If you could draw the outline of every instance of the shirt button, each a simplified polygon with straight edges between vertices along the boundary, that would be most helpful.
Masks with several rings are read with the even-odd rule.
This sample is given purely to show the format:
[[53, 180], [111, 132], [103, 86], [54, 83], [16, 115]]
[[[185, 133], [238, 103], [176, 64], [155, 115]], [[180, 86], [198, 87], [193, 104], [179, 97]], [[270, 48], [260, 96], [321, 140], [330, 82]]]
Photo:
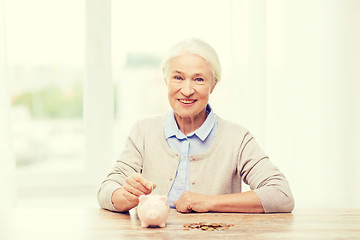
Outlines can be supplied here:
[[172, 181], [174, 179], [170, 178], [169, 181]]
[[195, 185], [195, 181], [194, 181], [190, 184]]

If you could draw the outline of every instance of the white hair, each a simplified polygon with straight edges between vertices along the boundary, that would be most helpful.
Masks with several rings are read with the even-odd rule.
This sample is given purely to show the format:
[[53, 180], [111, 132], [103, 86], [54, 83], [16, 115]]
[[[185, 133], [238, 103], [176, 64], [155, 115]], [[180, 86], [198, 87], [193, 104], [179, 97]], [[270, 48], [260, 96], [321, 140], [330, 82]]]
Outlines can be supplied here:
[[219, 82], [221, 78], [221, 67], [220, 63], [219, 58], [216, 52], [209, 44], [202, 40], [195, 38], [186, 39], [176, 44], [172, 47], [170, 49], [163, 59], [161, 66], [164, 76], [167, 72], [169, 67], [169, 61], [173, 58], [185, 54], [195, 54], [205, 59], [210, 65], [212, 69], [213, 78], [215, 83]]

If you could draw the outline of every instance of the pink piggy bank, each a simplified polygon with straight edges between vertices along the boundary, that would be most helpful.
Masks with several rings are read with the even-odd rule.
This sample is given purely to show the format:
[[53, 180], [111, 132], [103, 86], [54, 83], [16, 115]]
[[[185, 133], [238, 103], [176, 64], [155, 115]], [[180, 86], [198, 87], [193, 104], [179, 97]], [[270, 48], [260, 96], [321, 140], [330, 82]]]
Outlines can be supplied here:
[[154, 194], [150, 195], [144, 195], [140, 196], [139, 200], [139, 204], [137, 210], [138, 216], [141, 222], [141, 227], [157, 226], [161, 227], [165, 227], [167, 218], [169, 214], [169, 207], [168, 200], [166, 195], [159, 195]]

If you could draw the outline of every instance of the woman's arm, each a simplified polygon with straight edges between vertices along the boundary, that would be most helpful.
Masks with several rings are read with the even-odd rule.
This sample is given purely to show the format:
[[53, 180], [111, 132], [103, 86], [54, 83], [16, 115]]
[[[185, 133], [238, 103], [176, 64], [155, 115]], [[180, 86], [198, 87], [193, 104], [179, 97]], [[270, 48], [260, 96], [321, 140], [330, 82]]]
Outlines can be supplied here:
[[211, 196], [193, 193], [185, 191], [181, 196], [174, 204], [179, 212], [187, 213], [192, 211], [201, 212], [207, 212], [211, 211], [218, 212], [236, 212], [259, 213], [263, 213], [264, 210], [260, 201], [258, 197], [255, 192], [251, 191], [240, 193], [228, 194]]
[[[177, 202], [174, 203], [178, 211], [183, 212], [195, 211], [200, 212], [214, 211], [221, 212], [247, 212], [251, 213], [272, 212], [291, 212], [294, 207], [294, 200], [288, 183], [284, 176], [275, 165], [271, 163], [269, 159], [264, 153], [250, 134], [246, 134], [243, 139], [239, 152], [238, 159], [238, 165], [234, 172], [240, 175], [243, 181], [250, 186], [251, 191], [240, 193], [213, 195], [211, 196], [198, 194], [191, 192], [184, 192]], [[221, 181], [221, 179], [214, 179], [214, 181]]]
[[272, 163], [259, 146], [251, 134], [247, 133], [244, 138], [244, 142], [239, 155], [239, 163], [238, 168], [243, 181], [250, 186], [250, 188], [257, 196], [263, 206], [264, 212], [268, 213], [273, 212], [291, 212], [294, 207], [294, 199], [289, 184], [282, 172]]
[[98, 192], [98, 202], [101, 207], [113, 211], [126, 211], [137, 205], [138, 195], [150, 193], [154, 186], [145, 179], [141, 178], [140, 172], [142, 171], [142, 151], [143, 147], [142, 134], [138, 123], [132, 129], [126, 142], [125, 147], [119, 159], [115, 164], [112, 170], [102, 184]]
[[156, 189], [156, 185], [144, 178], [141, 174], [136, 173], [126, 178], [126, 182], [123, 187], [115, 190], [112, 195], [111, 198], [112, 203], [116, 211], [122, 212], [130, 210], [132, 208], [137, 206], [139, 202], [139, 196], [144, 195], [150, 194], [155, 187]]

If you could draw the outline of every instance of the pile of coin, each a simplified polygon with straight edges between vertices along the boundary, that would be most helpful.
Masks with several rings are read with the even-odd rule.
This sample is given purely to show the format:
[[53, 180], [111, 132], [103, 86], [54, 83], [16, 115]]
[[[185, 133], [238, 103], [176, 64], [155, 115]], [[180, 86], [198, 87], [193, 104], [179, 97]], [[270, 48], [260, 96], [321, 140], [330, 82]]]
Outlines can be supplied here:
[[200, 223], [196, 223], [184, 224], [184, 226], [183, 224], [184, 230], [196, 229], [200, 229], [204, 231], [224, 230], [228, 230], [231, 226], [234, 226], [234, 224], [218, 223], [212, 223], [198, 222]]

